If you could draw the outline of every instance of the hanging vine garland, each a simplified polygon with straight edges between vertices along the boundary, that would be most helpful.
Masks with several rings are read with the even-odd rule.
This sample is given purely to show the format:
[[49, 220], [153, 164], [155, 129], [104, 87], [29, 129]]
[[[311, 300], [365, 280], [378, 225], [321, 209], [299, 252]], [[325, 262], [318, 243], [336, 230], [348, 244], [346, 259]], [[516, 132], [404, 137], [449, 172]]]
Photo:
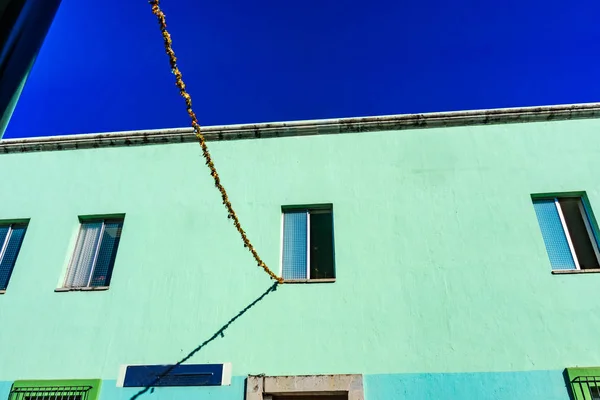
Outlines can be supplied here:
[[165, 51], [168, 56], [172, 72], [175, 76], [176, 80], [176, 86], [179, 88], [180, 94], [185, 100], [187, 112], [190, 117], [193, 128], [200, 145], [206, 164], [210, 170], [210, 175], [213, 177], [215, 185], [221, 194], [222, 201], [228, 213], [228, 218], [232, 220], [234, 225], [241, 237], [245, 247], [249, 250], [257, 263], [270, 277], [280, 283], [283, 283], [283, 278], [277, 276], [266, 264], [261, 258], [244, 231], [228, 197], [227, 193], [221, 181], [207, 146], [205, 138], [201, 132], [201, 128], [196, 115], [192, 108], [192, 101], [190, 96], [183, 81], [182, 74], [177, 65], [177, 59], [172, 47], [172, 40], [167, 28], [165, 15], [159, 6], [159, 0], [149, 0], [153, 14], [157, 17], [164, 42]]

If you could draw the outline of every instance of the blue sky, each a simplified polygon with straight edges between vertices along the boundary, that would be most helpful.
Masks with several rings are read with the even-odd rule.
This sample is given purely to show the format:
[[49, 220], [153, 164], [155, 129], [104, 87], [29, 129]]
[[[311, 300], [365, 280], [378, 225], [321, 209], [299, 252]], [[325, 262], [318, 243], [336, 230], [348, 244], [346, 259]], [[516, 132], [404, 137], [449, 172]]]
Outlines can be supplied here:
[[[223, 0], [211, 2], [196, 0], [162, 0], [181, 68], [202, 125], [209, 125], [327, 118], [600, 101], [600, 23], [600, 3], [596, 0], [565, 1], [551, 0], [489, 2], [465, 0], [457, 3], [439, 0], [403, 1], [304, 0], [295, 2], [268, 0]], [[5, 138], [189, 126], [183, 102], [174, 86], [157, 23], [146, 0], [107, 2], [63, 0], [6, 132]]]

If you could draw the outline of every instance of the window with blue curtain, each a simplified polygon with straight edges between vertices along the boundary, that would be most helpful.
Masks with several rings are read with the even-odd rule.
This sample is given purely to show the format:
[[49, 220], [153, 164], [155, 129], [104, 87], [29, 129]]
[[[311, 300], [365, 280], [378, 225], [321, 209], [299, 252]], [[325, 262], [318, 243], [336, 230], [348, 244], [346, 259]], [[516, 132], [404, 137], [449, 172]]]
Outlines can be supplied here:
[[68, 288], [103, 287], [108, 286], [110, 282], [123, 226], [123, 218], [118, 219], [94, 220], [87, 220], [81, 223], [80, 229], [74, 250], [67, 273], [64, 286]]
[[544, 242], [550, 261], [553, 270], [598, 269], [600, 256], [593, 221], [591, 214], [581, 196], [559, 196], [550, 198], [533, 198], [533, 204]]
[[27, 228], [27, 224], [7, 224], [3, 225], [0, 225], [0, 290], [6, 290], [15, 265], [18, 254]]
[[292, 208], [284, 209], [283, 216], [282, 277], [286, 280], [330, 279], [335, 278], [334, 267], [333, 230], [333, 218], [331, 205], [308, 208]]

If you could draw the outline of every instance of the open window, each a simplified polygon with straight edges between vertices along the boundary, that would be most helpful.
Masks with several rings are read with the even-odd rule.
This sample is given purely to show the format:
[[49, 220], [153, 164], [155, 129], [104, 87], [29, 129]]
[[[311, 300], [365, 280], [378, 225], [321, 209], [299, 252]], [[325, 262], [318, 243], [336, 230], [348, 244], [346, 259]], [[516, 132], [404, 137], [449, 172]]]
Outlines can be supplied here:
[[282, 278], [287, 281], [330, 281], [335, 280], [334, 255], [333, 216], [332, 205], [304, 206], [290, 206], [282, 208]]
[[600, 255], [594, 220], [590, 207], [584, 195], [560, 195], [556, 196], [533, 196], [533, 203], [535, 211], [553, 271], [568, 270], [579, 270], [600, 269]]
[[27, 227], [27, 222], [22, 222], [18, 223], [0, 223], [0, 293], [6, 290], [16, 262]]

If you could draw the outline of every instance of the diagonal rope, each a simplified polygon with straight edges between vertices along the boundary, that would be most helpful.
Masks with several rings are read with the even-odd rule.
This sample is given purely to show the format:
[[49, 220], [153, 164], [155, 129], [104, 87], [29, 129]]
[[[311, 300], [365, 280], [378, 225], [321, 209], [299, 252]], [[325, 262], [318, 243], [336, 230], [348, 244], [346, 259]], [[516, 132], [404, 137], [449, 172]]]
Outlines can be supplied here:
[[159, 0], [150, 0], [153, 14], [157, 17], [161, 32], [163, 37], [165, 50], [168, 56], [172, 72], [176, 78], [176, 85], [179, 89], [181, 96], [185, 99], [187, 111], [190, 117], [195, 134], [198, 140], [207, 165], [214, 180], [215, 185], [221, 194], [222, 201], [228, 213], [228, 218], [233, 220], [233, 223], [239, 233], [246, 248], [250, 251], [258, 265], [273, 279], [277, 280], [279, 283], [283, 283], [283, 279], [279, 277], [265, 264], [248, 238], [239, 221], [239, 219], [233, 208], [226, 191], [222, 184], [208, 149], [205, 138], [201, 132], [201, 128], [196, 115], [193, 110], [191, 97], [188, 93], [182, 78], [182, 74], [177, 65], [177, 59], [173, 50], [171, 37], [167, 29], [165, 14], [159, 7]]

